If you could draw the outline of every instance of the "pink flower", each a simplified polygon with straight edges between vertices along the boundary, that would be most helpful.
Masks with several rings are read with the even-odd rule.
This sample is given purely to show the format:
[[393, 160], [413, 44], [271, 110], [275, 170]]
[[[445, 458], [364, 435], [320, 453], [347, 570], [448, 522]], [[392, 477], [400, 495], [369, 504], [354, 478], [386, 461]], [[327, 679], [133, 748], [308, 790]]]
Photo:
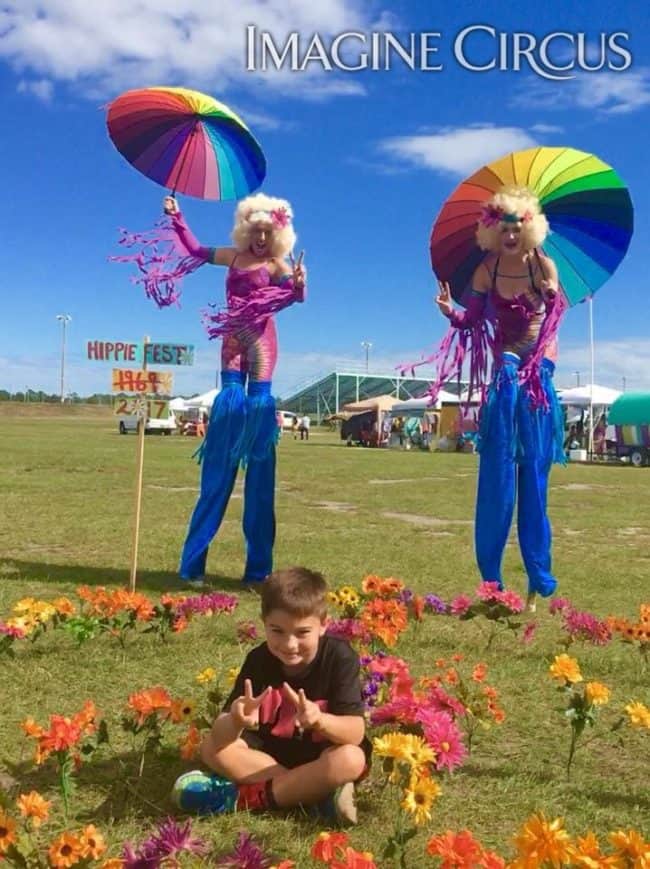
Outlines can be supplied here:
[[481, 583], [476, 593], [477, 597], [484, 601], [488, 601], [494, 599], [498, 599], [500, 592], [500, 586], [498, 582], [494, 581], [486, 581]]
[[549, 605], [549, 612], [553, 615], [566, 609], [571, 607], [571, 602], [566, 598], [553, 598]]
[[281, 229], [285, 227], [289, 224], [290, 220], [287, 210], [283, 207], [271, 210], [270, 214], [274, 227]]
[[503, 208], [488, 204], [482, 208], [480, 216], [480, 222], [484, 225], [488, 227], [494, 226], [500, 222], [504, 214]]
[[522, 642], [525, 644], [530, 644], [534, 638], [536, 632], [539, 624], [535, 621], [530, 621], [532, 622], [527, 623], [524, 629], [522, 636]]
[[427, 705], [433, 709], [441, 712], [445, 712], [451, 715], [455, 718], [464, 716], [466, 713], [466, 708], [461, 702], [446, 692], [440, 685], [433, 685], [430, 690], [427, 699]]
[[24, 639], [27, 634], [23, 629], [16, 626], [11, 626], [4, 623], [0, 621], [0, 635], [8, 636], [17, 639]]
[[417, 721], [422, 725], [424, 736], [427, 742], [434, 750], [436, 754], [435, 767], [439, 770], [446, 767], [450, 772], [462, 764], [467, 754], [460, 732], [458, 728], [450, 715], [444, 712], [437, 711], [431, 708], [418, 710]]
[[466, 595], [459, 595], [451, 601], [450, 608], [450, 612], [454, 615], [462, 616], [468, 611], [472, 604], [472, 599]]
[[510, 591], [505, 591], [500, 593], [499, 601], [505, 605], [514, 613], [521, 613], [524, 609], [524, 602], [520, 596], [516, 592]]
[[373, 725], [378, 725], [397, 722], [404, 724], [414, 724], [419, 710], [419, 704], [417, 700], [412, 696], [403, 696], [393, 699], [386, 704], [373, 710], [371, 714], [371, 721]]

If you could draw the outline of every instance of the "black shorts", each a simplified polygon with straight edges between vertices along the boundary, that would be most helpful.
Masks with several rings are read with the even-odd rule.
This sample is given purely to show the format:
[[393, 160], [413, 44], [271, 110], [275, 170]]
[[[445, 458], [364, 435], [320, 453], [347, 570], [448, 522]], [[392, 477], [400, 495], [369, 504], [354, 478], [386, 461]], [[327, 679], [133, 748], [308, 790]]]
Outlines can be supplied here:
[[[276, 738], [266, 739], [258, 731], [244, 730], [240, 736], [251, 749], [261, 751], [271, 756], [282, 766], [288, 769], [292, 769], [318, 759], [324, 750], [333, 746], [329, 741], [313, 742], [309, 739], [285, 739]], [[366, 766], [360, 778], [364, 778], [370, 770], [372, 748], [369, 739], [365, 738], [360, 746], [366, 757]]]

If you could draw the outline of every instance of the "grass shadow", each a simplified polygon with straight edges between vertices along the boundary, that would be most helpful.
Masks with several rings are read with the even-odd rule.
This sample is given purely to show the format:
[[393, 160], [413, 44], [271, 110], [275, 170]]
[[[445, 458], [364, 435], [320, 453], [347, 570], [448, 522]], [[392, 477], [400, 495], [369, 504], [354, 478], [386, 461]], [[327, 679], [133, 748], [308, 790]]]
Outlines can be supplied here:
[[[89, 567], [81, 565], [70, 565], [47, 562], [23, 561], [11, 558], [0, 559], [0, 576], [6, 585], [13, 581], [22, 584], [27, 580], [37, 582], [49, 581], [76, 585], [105, 586], [119, 586], [124, 587], [129, 585], [130, 575], [129, 570], [104, 567]], [[136, 586], [138, 590], [146, 590], [159, 593], [174, 591], [190, 591], [197, 594], [175, 573], [168, 571], [140, 570], [137, 574]], [[239, 577], [217, 574], [210, 574], [207, 579], [205, 591], [223, 591], [234, 593], [243, 591], [246, 587]]]

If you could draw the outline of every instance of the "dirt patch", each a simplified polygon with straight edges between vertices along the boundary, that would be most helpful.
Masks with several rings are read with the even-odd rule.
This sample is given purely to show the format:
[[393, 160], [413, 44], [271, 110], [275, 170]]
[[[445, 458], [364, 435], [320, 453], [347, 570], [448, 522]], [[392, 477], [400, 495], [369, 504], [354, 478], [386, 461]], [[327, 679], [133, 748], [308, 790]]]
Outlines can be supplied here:
[[386, 485], [408, 483], [416, 483], [421, 482], [424, 480], [436, 480], [440, 481], [449, 479], [447, 477], [437, 476], [422, 476], [424, 477], [412, 478], [380, 479], [371, 479], [367, 482], [371, 485]]
[[641, 527], [631, 526], [617, 529], [617, 536], [621, 536], [625, 537], [632, 536], [637, 536], [645, 533], [649, 529]]
[[355, 505], [343, 502], [331, 501], [321, 501], [312, 503], [315, 507], [336, 512], [353, 512], [357, 509]]
[[194, 486], [190, 487], [186, 486], [166, 486], [154, 484], [148, 484], [146, 488], [165, 491], [172, 492], [184, 492], [189, 491], [197, 493], [198, 492], [198, 488]]
[[567, 528], [563, 529], [562, 528], [563, 533], [568, 536], [579, 536], [583, 534], [584, 532], [579, 530]]
[[451, 525], [473, 525], [473, 520], [464, 520], [442, 519], [437, 517], [406, 513], [382, 512], [382, 517], [390, 519], [396, 519], [407, 523], [424, 527], [441, 527]]
[[599, 484], [571, 483], [560, 485], [550, 487], [554, 489], [572, 491], [586, 491], [600, 489], [611, 489], [615, 487]]

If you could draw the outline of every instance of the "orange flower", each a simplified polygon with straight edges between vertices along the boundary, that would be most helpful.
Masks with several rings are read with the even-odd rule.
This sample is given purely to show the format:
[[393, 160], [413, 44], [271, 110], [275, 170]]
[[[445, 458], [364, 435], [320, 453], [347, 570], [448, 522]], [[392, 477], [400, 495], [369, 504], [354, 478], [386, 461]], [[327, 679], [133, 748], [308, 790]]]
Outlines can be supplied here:
[[67, 869], [77, 863], [83, 857], [81, 841], [77, 835], [68, 832], [64, 832], [56, 839], [51, 843], [48, 854], [51, 865], [57, 869]]
[[479, 862], [482, 856], [482, 848], [479, 842], [475, 840], [470, 830], [463, 830], [457, 833], [448, 830], [444, 833], [431, 838], [427, 844], [426, 848], [428, 855], [442, 858], [441, 869], [451, 869], [451, 867], [458, 867], [458, 869], [469, 869], [480, 864]]
[[165, 718], [169, 715], [172, 705], [172, 699], [166, 690], [159, 685], [141, 692], [137, 692], [129, 696], [128, 703], [128, 707], [138, 714], [138, 724], [142, 725], [147, 718], [159, 711], [165, 712]]
[[59, 615], [63, 615], [67, 616], [74, 615], [76, 611], [74, 604], [66, 597], [59, 597], [52, 602], [52, 605]]
[[16, 838], [15, 834], [16, 822], [1, 809], [0, 810], [0, 855], [6, 852], [12, 844], [16, 842]]
[[201, 743], [201, 736], [197, 727], [193, 723], [184, 738], [181, 739], [180, 744], [180, 753], [182, 758], [186, 760], [191, 760], [197, 755], [198, 749]]
[[411, 603], [413, 610], [414, 617], [417, 621], [421, 621], [423, 617], [424, 613], [425, 606], [425, 602], [423, 597], [419, 595], [414, 595]]
[[50, 801], [46, 801], [37, 791], [32, 791], [27, 794], [21, 794], [17, 799], [16, 804], [19, 809], [22, 816], [26, 818], [31, 818], [34, 827], [39, 827], [43, 821], [47, 820], [49, 816]]
[[83, 858], [91, 858], [95, 860], [99, 859], [103, 853], [105, 853], [107, 847], [101, 834], [92, 824], [87, 826], [82, 832], [80, 840]]
[[287, 859], [271, 867], [271, 869], [295, 869], [296, 865], [294, 861]]
[[487, 665], [484, 663], [478, 663], [474, 668], [472, 674], [472, 680], [478, 683], [483, 682], [487, 674]]
[[348, 846], [345, 850], [341, 852], [341, 859], [335, 859], [329, 864], [331, 869], [377, 869], [372, 853], [368, 852], [359, 852]]
[[456, 654], [452, 655], [452, 660], [457, 663], [461, 662], [464, 658], [463, 654], [458, 653], [454, 653]]
[[172, 627], [172, 631], [175, 633], [179, 633], [184, 631], [188, 626], [189, 622], [186, 616], [179, 616], [174, 619]]
[[443, 681], [447, 684], [452, 685], [458, 685], [460, 680], [457, 671], [453, 668], [448, 669], [443, 678]]
[[404, 604], [396, 600], [374, 599], [367, 602], [362, 610], [361, 617], [362, 624], [373, 634], [378, 637], [389, 647], [394, 646], [399, 635], [407, 627], [407, 610]]
[[375, 575], [367, 575], [363, 580], [361, 586], [362, 590], [364, 594], [373, 594], [377, 592], [381, 585], [382, 581], [380, 577]]
[[21, 723], [20, 727], [27, 736], [33, 738], [39, 738], [44, 732], [42, 727], [36, 723], [32, 717], [28, 717], [25, 721]]
[[321, 832], [314, 843], [311, 850], [311, 856], [315, 859], [327, 863], [333, 860], [336, 856], [336, 848], [342, 851], [349, 841], [347, 834], [342, 832]]
[[[125, 865], [123, 860], [120, 858], [111, 858], [106, 860], [101, 864], [100, 869], [121, 869]], [[282, 869], [279, 866], [278, 869]]]
[[553, 664], [549, 667], [549, 672], [552, 678], [562, 681], [566, 684], [575, 683], [582, 681], [582, 677], [577, 660], [565, 654], [555, 656]]
[[96, 719], [98, 716], [97, 708], [92, 700], [86, 700], [81, 710], [72, 717], [72, 722], [81, 729], [84, 734], [93, 734], [96, 730]]
[[505, 865], [505, 860], [495, 852], [489, 851], [484, 851], [479, 864], [484, 869], [504, 869]]
[[436, 659], [435, 662], [435, 666], [438, 668], [442, 668], [446, 667], [447, 663], [445, 659]]

